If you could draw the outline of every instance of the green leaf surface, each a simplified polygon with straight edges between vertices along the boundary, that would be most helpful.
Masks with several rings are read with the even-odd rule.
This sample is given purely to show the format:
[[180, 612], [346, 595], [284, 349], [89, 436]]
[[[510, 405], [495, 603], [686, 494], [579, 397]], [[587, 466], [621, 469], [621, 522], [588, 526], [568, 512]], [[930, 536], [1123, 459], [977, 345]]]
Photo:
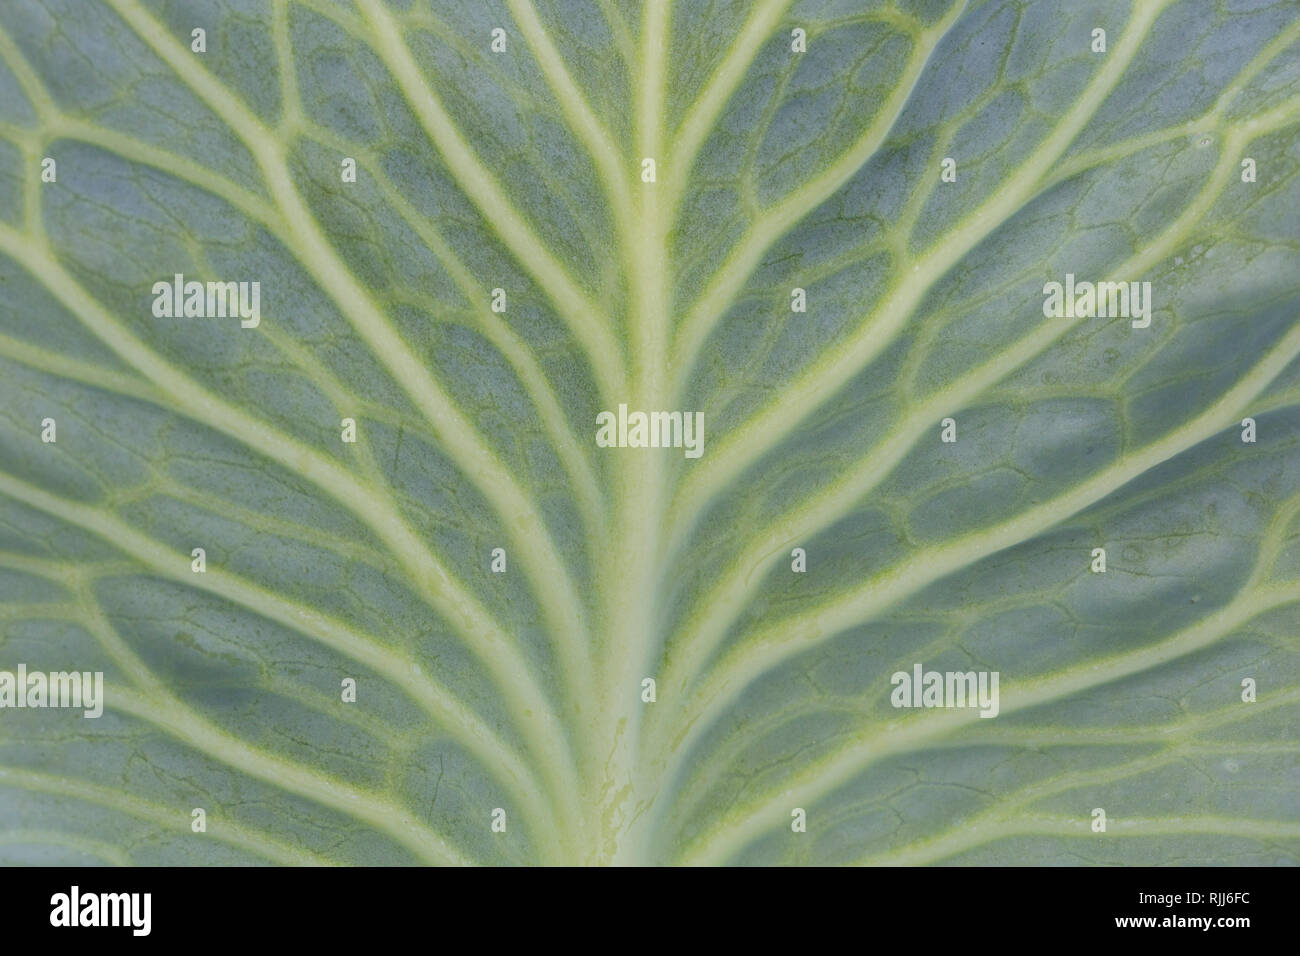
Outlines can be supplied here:
[[[1290, 0], [8, 0], [0, 5], [0, 670], [104, 672], [104, 711], [0, 708], [0, 862], [86, 864], [809, 864], [813, 863], [1296, 864], [1300, 850], [1300, 9]], [[620, 408], [702, 413], [704, 451], [600, 447], [596, 416]], [[156, 317], [152, 287], [173, 278], [261, 283], [261, 319]], [[1149, 281], [1150, 326], [1122, 317], [1045, 317], [1045, 284]], [[894, 707], [894, 673], [998, 672], [999, 709]]]

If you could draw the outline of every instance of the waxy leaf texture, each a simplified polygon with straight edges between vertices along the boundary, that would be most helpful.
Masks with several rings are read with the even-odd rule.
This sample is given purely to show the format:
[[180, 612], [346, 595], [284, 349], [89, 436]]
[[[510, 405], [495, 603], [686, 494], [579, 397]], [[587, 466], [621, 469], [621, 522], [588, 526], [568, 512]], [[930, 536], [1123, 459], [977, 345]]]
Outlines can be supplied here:
[[[55, 864], [1297, 864], [1300, 851], [1300, 5], [1285, 0], [6, 0], [0, 3], [0, 862]], [[74, 671], [85, 700], [102, 674], [101, 715], [66, 704]]]

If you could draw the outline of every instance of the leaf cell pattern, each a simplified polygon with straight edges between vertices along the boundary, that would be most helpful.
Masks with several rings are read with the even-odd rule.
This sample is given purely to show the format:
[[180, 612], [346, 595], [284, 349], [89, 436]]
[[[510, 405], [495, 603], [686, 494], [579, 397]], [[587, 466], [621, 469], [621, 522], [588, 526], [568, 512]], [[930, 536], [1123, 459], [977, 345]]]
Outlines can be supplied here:
[[[103, 671], [103, 717], [56, 709], [0, 710], [0, 861], [75, 864], [565, 864], [1188, 863], [1293, 864], [1300, 860], [1300, 322], [1300, 9], [1284, 0], [7, 0], [0, 21], [0, 669]], [[704, 453], [598, 446], [596, 416], [619, 408], [701, 412]], [[1000, 712], [892, 706], [891, 675], [914, 668], [1000, 674]], [[173, 278], [260, 282], [261, 320], [156, 317], [149, 289]], [[1044, 316], [1044, 285], [1066, 278], [1151, 283], [1151, 321]]]

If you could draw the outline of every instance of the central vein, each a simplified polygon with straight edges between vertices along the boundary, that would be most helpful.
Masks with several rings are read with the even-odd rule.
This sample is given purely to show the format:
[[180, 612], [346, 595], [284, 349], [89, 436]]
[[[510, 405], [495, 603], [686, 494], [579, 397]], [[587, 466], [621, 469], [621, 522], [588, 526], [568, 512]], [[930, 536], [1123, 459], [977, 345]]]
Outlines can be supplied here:
[[[638, 763], [640, 731], [645, 708], [659, 704], [642, 702], [642, 679], [652, 677], [659, 644], [660, 530], [664, 522], [665, 449], [620, 448], [614, 473], [617, 508], [605, 594], [611, 595], [604, 609], [604, 661], [599, 738], [604, 741], [606, 760], [596, 771], [600, 837], [593, 854], [598, 862], [643, 862], [646, 849], [640, 828], [648, 819], [648, 803], [653, 797], [653, 775]], [[628, 172], [636, 190], [635, 215], [621, 241], [629, 282], [628, 407], [649, 410], [668, 408], [666, 356], [670, 323], [671, 277], [666, 245], [667, 217], [662, 214], [661, 183], [644, 181], [642, 161], [653, 158], [658, 169], [665, 169], [663, 126], [669, 15], [667, 2], [646, 3], [642, 22], [635, 123], [636, 161]]]

